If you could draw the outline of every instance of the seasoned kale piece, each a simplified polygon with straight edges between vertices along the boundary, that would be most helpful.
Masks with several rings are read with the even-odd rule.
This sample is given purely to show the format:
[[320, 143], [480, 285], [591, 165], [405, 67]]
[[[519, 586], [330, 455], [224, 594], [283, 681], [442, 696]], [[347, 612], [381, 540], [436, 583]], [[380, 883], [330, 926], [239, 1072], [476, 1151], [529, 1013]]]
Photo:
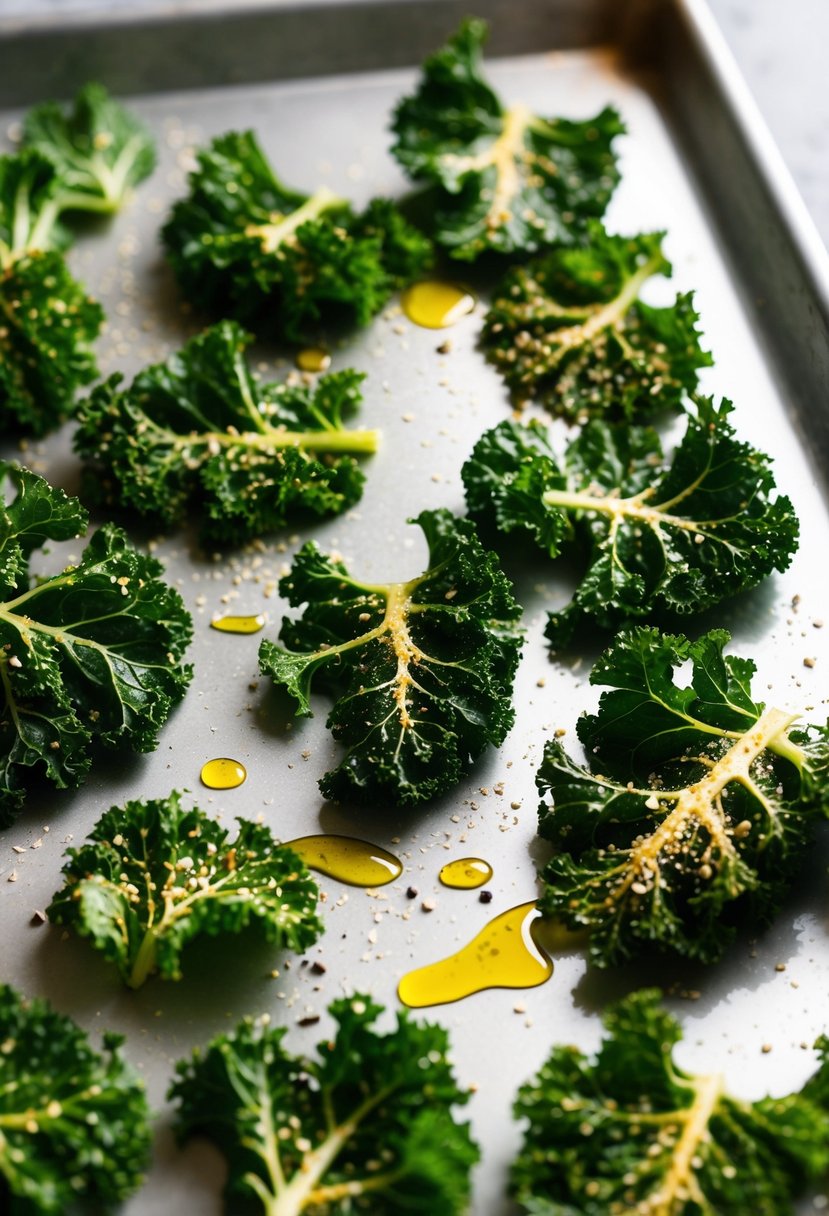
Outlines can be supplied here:
[[69, 242], [69, 232], [57, 221], [61, 210], [60, 184], [53, 164], [35, 151], [25, 151], [16, 156], [0, 156], [0, 429], [7, 432], [20, 429], [41, 436], [69, 414], [77, 389], [97, 377], [97, 369], [90, 345], [100, 330], [104, 313], [71, 275], [60, 252]]
[[44, 435], [70, 411], [77, 389], [95, 379], [98, 373], [91, 345], [98, 335], [103, 319], [102, 309], [71, 275], [62, 256], [55, 252], [31, 252], [0, 270], [0, 431], [7, 434], [18, 429], [34, 435]]
[[60, 210], [113, 213], [119, 211], [130, 191], [153, 172], [156, 161], [154, 140], [142, 123], [131, 113], [111, 97], [103, 86], [97, 83], [89, 83], [79, 91], [70, 110], [66, 113], [58, 103], [47, 102], [37, 106], [26, 115], [23, 126], [23, 145], [36, 149], [56, 166], [60, 183]]
[[77, 1211], [109, 1213], [138, 1187], [150, 1159], [149, 1111], [142, 1080], [122, 1056], [120, 1036], [106, 1033], [100, 1053], [92, 1048], [88, 1037], [71, 1019], [54, 1011], [44, 999], [24, 999], [8, 985], [0, 983], [0, 1209], [9, 1216], [66, 1216]]
[[695, 413], [688, 413], [684, 436], [666, 461], [655, 430], [593, 420], [585, 425], [558, 463], [546, 428], [534, 421], [526, 426], [507, 420], [481, 436], [462, 472], [470, 514], [492, 522], [503, 532], [525, 532], [553, 558], [569, 543], [587, 563], [570, 605], [551, 615], [546, 635], [556, 648], [569, 644], [575, 629], [585, 621], [614, 630], [620, 623], [662, 609], [683, 614], [697, 613], [789, 566], [798, 543], [799, 525], [789, 498], [772, 496], [774, 485], [770, 457], [738, 439], [730, 423], [731, 402], [698, 398]]
[[372, 453], [377, 447], [377, 432], [346, 429], [345, 422], [360, 407], [362, 374], [347, 369], [321, 377], [315, 389], [303, 385], [257, 384], [243, 356], [251, 338], [233, 322], [222, 322], [193, 339], [165, 362], [145, 368], [126, 389], [117, 374], [101, 385], [81, 404], [75, 449], [93, 463], [87, 496], [115, 507], [122, 506], [167, 525], [179, 524], [196, 510], [202, 520], [202, 535], [209, 541], [231, 543], [272, 532], [298, 511], [317, 516], [340, 513], [360, 498], [365, 477], [351, 454]]
[[285, 1028], [270, 1028], [267, 1018], [246, 1021], [179, 1064], [170, 1097], [179, 1104], [177, 1127], [182, 1141], [203, 1134], [228, 1158], [228, 1179], [225, 1191], [229, 1212], [245, 1205], [245, 1211], [293, 1216], [312, 1211], [317, 1216], [345, 1216], [356, 1211], [370, 1211], [373, 1216], [398, 1216], [403, 1211], [424, 1216], [461, 1216], [468, 1210], [470, 1170], [479, 1157], [467, 1123], [456, 1123], [449, 1110], [466, 1102], [470, 1094], [459, 1088], [448, 1059], [448, 1034], [441, 1026], [411, 1021], [405, 1012], [398, 1013], [395, 1029], [380, 1035], [373, 1026], [383, 1009], [366, 996], [356, 995], [330, 1005], [337, 1032], [319, 1044], [316, 1057], [288, 1055], [283, 1043]]
[[[750, 660], [722, 654], [729, 633], [714, 629], [695, 642], [640, 626], [620, 635], [592, 669], [591, 683], [606, 686], [597, 713], [583, 716], [576, 727], [587, 757], [586, 766], [573, 761], [558, 741], [548, 742], [536, 781], [540, 791], [539, 832], [556, 850], [541, 874], [545, 887], [540, 907], [570, 927], [590, 930], [590, 959], [601, 967], [656, 950], [710, 962], [718, 960], [741, 924], [755, 929], [772, 918], [811, 842], [815, 820], [826, 816], [829, 769], [829, 727], [796, 726], [798, 716], [754, 701], [749, 687], [756, 667]], [[686, 663], [691, 676], [677, 675]]]
[[263, 335], [302, 342], [323, 330], [366, 325], [385, 303], [393, 291], [424, 272], [431, 260], [431, 245], [388, 200], [375, 199], [362, 214], [355, 214], [349, 203], [324, 186], [308, 197], [285, 186], [277, 179], [251, 131], [223, 134], [197, 153], [198, 167], [189, 177], [190, 195], [176, 203], [162, 233], [171, 264], [185, 297], [210, 314], [237, 319]]
[[678, 1022], [660, 1006], [659, 991], [643, 989], [617, 1004], [605, 1013], [606, 1036], [592, 1059], [571, 1046], [556, 1046], [538, 1074], [519, 1090], [514, 1114], [524, 1121], [524, 1142], [512, 1169], [512, 1188], [523, 1210], [536, 1216], [571, 1213], [586, 1216], [620, 1216], [624, 1213], [651, 1213], [655, 1216], [710, 1216], [753, 1212], [767, 1216], [793, 1216], [794, 1200], [829, 1169], [829, 1066], [825, 1036], [814, 1045], [819, 1055], [819, 1069], [800, 1091], [750, 1102], [728, 1094], [722, 1075], [691, 1075], [676, 1065], [672, 1050], [682, 1037]]
[[279, 845], [266, 826], [242, 818], [233, 840], [229, 829], [195, 807], [185, 810], [176, 791], [165, 800], [131, 801], [107, 811], [89, 833], [92, 843], [67, 850], [64, 887], [57, 892], [47, 912], [53, 922], [73, 927], [118, 966], [123, 981], [137, 989], [156, 971], [165, 979], [180, 979], [182, 951], [197, 936], [239, 932], [257, 922], [269, 942], [301, 952], [311, 945], [323, 930], [316, 912], [318, 888], [300, 858], [287, 847]]
[[0, 461], [0, 826], [7, 826], [23, 805], [27, 785], [37, 772], [59, 788], [79, 786], [94, 759], [90, 744], [95, 738], [110, 746], [145, 752], [155, 749], [158, 731], [185, 692], [192, 671], [180, 661], [192, 633], [192, 622], [177, 592], [161, 581], [162, 565], [132, 548], [121, 530], [106, 524], [91, 537], [78, 562], [52, 577], [33, 579], [28, 570], [33, 551], [52, 542], [83, 537], [89, 517], [79, 503], [29, 470]]
[[520, 608], [494, 554], [484, 550], [471, 523], [440, 510], [423, 512], [415, 519], [430, 545], [427, 571], [405, 583], [374, 585], [355, 581], [342, 563], [322, 555], [314, 543], [305, 544], [279, 589], [293, 606], [307, 605], [299, 620], [284, 620], [281, 636], [287, 650], [267, 640], [260, 645], [260, 668], [295, 700], [299, 715], [310, 714], [310, 693], [313, 680], [336, 701], [326, 723], [347, 751], [340, 765], [321, 779], [320, 788], [326, 798], [379, 804], [386, 800], [412, 806], [451, 789], [488, 745], [500, 746], [513, 722], [512, 685], [522, 643]]
[[486, 318], [481, 340], [486, 356], [502, 374], [518, 404], [532, 400], [547, 407], [555, 415], [582, 421], [591, 416], [632, 417], [678, 407], [697, 386], [697, 370], [713, 363], [710, 354], [701, 348], [692, 293], [677, 295], [673, 306], [651, 307], [639, 298], [643, 286], [654, 274], [669, 277], [673, 269], [661, 250], [664, 233], [649, 233], [631, 237], [608, 235], [599, 223], [591, 223], [585, 246], [559, 248], [506, 274]]
[[396, 140], [392, 152], [413, 180], [434, 184], [438, 191], [434, 221], [434, 239], [456, 258], [471, 261], [489, 249], [506, 254], [534, 252], [561, 241], [572, 241], [590, 217], [601, 217], [620, 177], [611, 143], [624, 129], [616, 111], [609, 107], [587, 121], [539, 117], [522, 103], [506, 108], [481, 73], [481, 52], [488, 28], [482, 20], [468, 19], [444, 47], [425, 60], [422, 79], [413, 95], [403, 99], [396, 108], [392, 126]]
[[62, 221], [64, 216], [79, 212], [110, 213], [120, 210], [131, 188], [154, 168], [154, 147], [148, 133], [99, 85], [87, 85], [79, 94], [68, 118], [54, 102], [37, 107], [24, 120], [24, 148], [19, 154], [0, 157], [0, 427], [43, 435], [71, 413], [78, 389], [94, 380], [98, 373], [90, 345], [98, 335], [103, 319], [102, 310], [71, 275], [60, 254], [71, 242], [71, 232]]

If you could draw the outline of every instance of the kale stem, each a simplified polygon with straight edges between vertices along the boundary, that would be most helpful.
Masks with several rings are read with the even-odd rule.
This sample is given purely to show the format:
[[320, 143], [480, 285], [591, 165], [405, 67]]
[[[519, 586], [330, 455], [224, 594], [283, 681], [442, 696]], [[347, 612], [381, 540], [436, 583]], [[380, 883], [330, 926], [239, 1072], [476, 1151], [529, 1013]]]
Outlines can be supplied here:
[[258, 225], [253, 223], [245, 229], [245, 236], [260, 237], [263, 253], [275, 253], [283, 243], [290, 239], [303, 224], [315, 220], [328, 209], [344, 206], [344, 201], [327, 187], [323, 186], [307, 199], [299, 208], [271, 223]]
[[145, 934], [135, 958], [130, 974], [126, 981], [127, 985], [134, 989], [140, 988], [155, 970], [157, 962], [157, 938], [153, 929], [149, 929]]

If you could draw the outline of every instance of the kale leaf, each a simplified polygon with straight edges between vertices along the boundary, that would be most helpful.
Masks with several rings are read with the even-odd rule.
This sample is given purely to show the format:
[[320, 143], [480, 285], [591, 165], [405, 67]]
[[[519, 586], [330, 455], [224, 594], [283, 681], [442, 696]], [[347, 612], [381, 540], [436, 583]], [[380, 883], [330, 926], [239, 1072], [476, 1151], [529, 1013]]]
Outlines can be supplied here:
[[167, 361], [144, 369], [126, 390], [117, 374], [101, 385], [80, 405], [75, 449], [93, 462], [88, 495], [111, 506], [123, 506], [170, 526], [188, 517], [193, 504], [200, 510], [206, 540], [230, 543], [271, 532], [299, 511], [318, 516], [341, 512], [359, 499], [365, 477], [351, 454], [376, 451], [377, 432], [345, 429], [344, 422], [360, 406], [362, 375], [349, 369], [321, 377], [315, 391], [303, 385], [257, 384], [246, 364], [243, 352], [252, 339], [233, 322], [222, 322], [193, 339]]
[[192, 633], [192, 623], [177, 592], [161, 581], [162, 565], [132, 548], [121, 530], [107, 524], [92, 536], [78, 562], [52, 577], [31, 580], [28, 562], [33, 551], [46, 543], [82, 537], [87, 527], [87, 514], [77, 501], [29, 470], [0, 461], [0, 826], [7, 826], [23, 805], [26, 785], [38, 771], [59, 789], [80, 785], [92, 764], [91, 740], [144, 752], [156, 747], [158, 731], [185, 690], [192, 673], [180, 660]]
[[430, 548], [427, 571], [407, 582], [383, 585], [362, 584], [351, 577], [342, 563], [322, 555], [313, 543], [305, 544], [279, 588], [293, 606], [308, 605], [299, 620], [286, 619], [280, 635], [288, 650], [266, 640], [260, 646], [260, 668], [296, 701], [298, 715], [309, 715], [311, 686], [314, 679], [336, 700], [326, 723], [347, 751], [340, 765], [321, 779], [320, 788], [326, 798], [376, 803], [388, 799], [406, 806], [425, 801], [451, 788], [488, 745], [499, 746], [515, 719], [510, 694], [522, 643], [519, 606], [494, 554], [483, 549], [473, 525], [445, 510], [423, 511], [413, 522], [421, 526]]
[[70, 242], [69, 232], [57, 221], [60, 210], [59, 181], [53, 164], [36, 151], [23, 151], [19, 155], [0, 157], [0, 427], [6, 431], [21, 429], [39, 436], [49, 431], [70, 412], [78, 388], [94, 380], [98, 371], [90, 346], [100, 330], [104, 313], [71, 275], [60, 252]]
[[755, 1212], [764, 1216], [791, 1216], [794, 1199], [829, 1169], [829, 1117], [825, 1100], [829, 1069], [825, 1036], [815, 1044], [820, 1060], [818, 1071], [800, 1092], [748, 1102], [728, 1094], [721, 1075], [692, 1075], [677, 1067], [671, 1051], [682, 1036], [678, 1022], [661, 1007], [658, 990], [641, 990], [610, 1008], [604, 1016], [606, 1035], [593, 1059], [574, 1047], [556, 1046], [538, 1074], [519, 1090], [514, 1114], [525, 1121], [524, 1142], [512, 1169], [512, 1188], [523, 1210], [534, 1214], [596, 1216], [627, 1212], [656, 1212], [677, 1216]]
[[117, 965], [124, 983], [138, 989], [156, 970], [164, 979], [180, 979], [182, 950], [197, 936], [240, 932], [250, 924], [259, 923], [268, 942], [301, 952], [315, 942], [323, 927], [316, 913], [318, 888], [300, 858], [287, 847], [278, 845], [267, 826], [239, 818], [236, 838], [230, 839], [230, 831], [196, 807], [185, 810], [176, 791], [165, 800], [133, 801], [106, 811], [88, 835], [93, 843], [67, 850], [64, 887], [56, 894], [48, 910], [51, 921], [74, 928]]
[[734, 594], [754, 586], [774, 570], [786, 570], [797, 547], [799, 525], [789, 498], [770, 496], [774, 486], [770, 457], [737, 439], [730, 421], [731, 402], [698, 398], [695, 415], [688, 413], [685, 434], [666, 462], [655, 430], [591, 420], [570, 444], [559, 467], [546, 429], [535, 421], [526, 426], [507, 420], [482, 436], [462, 470], [469, 510], [475, 517], [493, 520], [503, 532], [525, 531], [553, 558], [569, 540], [586, 559], [586, 570], [569, 606], [551, 615], [546, 635], [556, 648], [568, 644], [576, 628], [586, 620], [612, 630], [622, 622], [661, 609], [683, 614], [700, 612]]
[[521, 103], [506, 109], [481, 74], [481, 52], [488, 28], [482, 20], [467, 19], [444, 47], [425, 60], [422, 79], [413, 95], [400, 100], [391, 126], [396, 139], [392, 152], [413, 179], [437, 185], [434, 238], [455, 258], [471, 261], [487, 250], [508, 254], [533, 252], [560, 241], [571, 241], [583, 228], [588, 217], [601, 217], [619, 178], [612, 142], [624, 129], [616, 111], [608, 107], [587, 122], [537, 116]]
[[267, 1018], [246, 1021], [179, 1064], [170, 1097], [179, 1103], [177, 1126], [181, 1140], [204, 1134], [226, 1155], [229, 1171], [225, 1194], [229, 1207], [254, 1202], [253, 1211], [291, 1216], [310, 1210], [319, 1216], [343, 1216], [356, 1210], [368, 1210], [375, 1216], [396, 1216], [403, 1211], [431, 1216], [459, 1216], [468, 1210], [470, 1170], [479, 1156], [467, 1124], [454, 1122], [449, 1108], [467, 1102], [469, 1092], [459, 1089], [449, 1061], [447, 1032], [441, 1026], [411, 1021], [405, 1012], [398, 1014], [395, 1030], [381, 1036], [373, 1026], [383, 1009], [366, 996], [356, 995], [330, 1005], [338, 1033], [319, 1044], [317, 1058], [288, 1055], [283, 1044], [285, 1029], [269, 1027]]
[[87, 1036], [71, 1019], [54, 1011], [44, 999], [25, 1000], [8, 985], [0, 983], [0, 1208], [13, 1216], [62, 1216], [75, 1209], [79, 1200], [97, 1212], [110, 1212], [138, 1186], [150, 1159], [149, 1111], [142, 1080], [122, 1056], [120, 1035], [104, 1034], [102, 1053], [94, 1051]]
[[162, 234], [173, 270], [186, 297], [210, 314], [238, 319], [262, 334], [300, 341], [316, 336], [321, 329], [363, 326], [379, 311], [394, 290], [423, 273], [431, 261], [430, 243], [407, 223], [391, 201], [376, 199], [359, 216], [349, 204], [324, 186], [309, 197], [285, 186], [276, 177], [251, 131], [223, 134], [197, 153], [198, 168], [189, 177], [190, 195], [176, 203]]
[[[621, 962], [654, 948], [709, 962], [719, 958], [741, 924], [754, 928], [771, 920], [810, 842], [815, 819], [826, 816], [829, 769], [829, 727], [794, 726], [798, 716], [754, 701], [749, 687], [756, 667], [750, 660], [722, 655], [729, 633], [714, 629], [695, 642], [643, 626], [622, 633], [594, 666], [590, 683], [607, 686], [596, 714], [581, 717], [577, 729], [589, 766], [576, 764], [557, 741], [548, 742], [537, 778], [540, 793], [539, 832], [556, 850], [541, 874], [545, 887], [540, 907], [570, 927], [590, 930], [590, 957], [599, 967]], [[676, 679], [683, 664], [691, 666], [691, 677]]]
[[97, 84], [82, 89], [68, 118], [54, 102], [34, 108], [24, 119], [24, 148], [19, 154], [0, 157], [0, 427], [43, 435], [72, 412], [77, 390], [95, 379], [98, 373], [90, 347], [103, 323], [103, 311], [71, 275], [60, 254], [73, 238], [62, 217], [79, 212], [111, 213], [120, 209], [133, 186], [152, 170], [155, 156], [153, 142], [142, 126]]
[[99, 372], [90, 346], [99, 333], [104, 316], [100, 306], [71, 275], [62, 256], [57, 252], [32, 253], [20, 258], [0, 272], [0, 429], [5, 433], [19, 429], [38, 436], [45, 434], [69, 412], [78, 388], [93, 381]]
[[50, 159], [56, 167], [60, 181], [60, 210], [113, 213], [118, 211], [133, 188], [152, 173], [156, 163], [155, 146], [152, 136], [139, 120], [109, 95], [103, 86], [94, 82], [86, 85], [79, 91], [69, 112], [65, 114], [59, 103], [47, 102], [35, 107], [26, 115], [23, 125], [23, 143]]
[[638, 298], [643, 285], [654, 275], [670, 276], [672, 269], [661, 250], [663, 232], [628, 237], [607, 234], [600, 223], [589, 224], [587, 245], [560, 248], [506, 274], [486, 317], [481, 340], [486, 355], [503, 376], [518, 404], [532, 400], [547, 407], [553, 414], [581, 421], [592, 415], [633, 416], [677, 407], [697, 385], [697, 370], [713, 363], [710, 355], [701, 348], [692, 293], [680, 294], [669, 307], [653, 307]]

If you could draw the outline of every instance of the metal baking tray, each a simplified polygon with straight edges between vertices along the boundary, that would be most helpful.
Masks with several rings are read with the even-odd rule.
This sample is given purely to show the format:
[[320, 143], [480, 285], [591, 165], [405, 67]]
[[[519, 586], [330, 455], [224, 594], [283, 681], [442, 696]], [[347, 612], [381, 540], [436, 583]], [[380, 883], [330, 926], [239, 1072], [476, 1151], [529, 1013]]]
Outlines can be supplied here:
[[[566, 596], [565, 576], [547, 565], [514, 570], [530, 633], [516, 689], [518, 720], [509, 740], [450, 795], [415, 815], [380, 807], [372, 814], [321, 804], [315, 780], [335, 756], [321, 700], [315, 719], [289, 726], [257, 677], [257, 637], [229, 637], [209, 630], [210, 618], [226, 610], [268, 613], [267, 636], [275, 636], [284, 610], [273, 584], [301, 541], [312, 535], [370, 580], [405, 578], [421, 570], [424, 548], [405, 519], [425, 506], [463, 507], [459, 468], [477, 436], [509, 412], [503, 384], [475, 348], [484, 304], [446, 335], [415, 328], [392, 309], [335, 353], [334, 367], [353, 365], [369, 373], [361, 425], [382, 427], [383, 449], [369, 462], [365, 497], [347, 516], [227, 556], [200, 555], [185, 533], [158, 539], [157, 550], [195, 615], [194, 684], [150, 757], [102, 757], [81, 791], [44, 795], [0, 841], [0, 977], [50, 1000], [90, 1029], [123, 1031], [159, 1114], [155, 1163], [145, 1187], [124, 1207], [129, 1216], [219, 1216], [222, 1161], [207, 1144], [175, 1149], [164, 1099], [173, 1061], [247, 1013], [270, 1012], [295, 1048], [309, 1050], [329, 1030], [324, 1007], [345, 989], [369, 990], [386, 1005], [389, 1026], [401, 973], [454, 951], [499, 912], [534, 897], [536, 796], [533, 779], [544, 740], [597, 701], [587, 681], [592, 654], [550, 660], [541, 640], [545, 611]], [[600, 0], [487, 0], [471, 6], [492, 22], [489, 74], [500, 94], [549, 114], [586, 117], [607, 103], [618, 105], [630, 131], [621, 143], [623, 179], [606, 218], [615, 231], [666, 228], [675, 280], [653, 286], [652, 301], [693, 287], [716, 366], [704, 373], [704, 390], [734, 398], [739, 433], [774, 453], [779, 486], [793, 497], [803, 528], [800, 552], [788, 573], [688, 624], [692, 632], [721, 623], [733, 630], [736, 651], [756, 657], [762, 696], [823, 719], [829, 658], [825, 572], [829, 302], [828, 260], [702, 0], [624, 4]], [[98, 78], [128, 100], [159, 135], [161, 165], [111, 227], [85, 234], [70, 256], [75, 271], [106, 307], [110, 325], [99, 346], [101, 370], [132, 373], [175, 348], [197, 325], [180, 307], [156, 234], [172, 200], [183, 193], [194, 145], [223, 130], [253, 126], [279, 173], [299, 187], [325, 182], [361, 203], [375, 193], [400, 194], [408, 187], [387, 150], [390, 106], [415, 80], [415, 64], [453, 29], [471, 5], [440, 0], [264, 2], [229, 9], [202, 1], [191, 7], [143, 5], [114, 13], [0, 23], [0, 132], [11, 132], [24, 106]], [[64, 841], [80, 841], [103, 809], [130, 796], [162, 796], [175, 786], [225, 817], [262, 814], [282, 839], [328, 830], [368, 838], [400, 855], [406, 867], [401, 880], [373, 895], [324, 878], [326, 935], [308, 955], [325, 961], [324, 977], [252, 940], [192, 947], [181, 984], [152, 983], [132, 994], [86, 943], [29, 921], [57, 889]], [[687, 1033], [680, 1060], [699, 1071], [721, 1070], [734, 1091], [747, 1098], [797, 1087], [814, 1067], [808, 1046], [827, 1025], [829, 970], [825, 891], [829, 850], [824, 837], [771, 930], [737, 942], [720, 965], [706, 969], [666, 961], [595, 974], [577, 951], [556, 958], [552, 981], [528, 992], [494, 990], [421, 1013], [448, 1025], [461, 1080], [478, 1088], [469, 1108], [483, 1151], [473, 1207], [474, 1216], [506, 1216], [505, 1173], [520, 1139], [509, 1110], [514, 1093], [558, 1040], [594, 1048], [607, 1001], [647, 982], [663, 986]], [[22, 457], [71, 492], [80, 485], [68, 427], [23, 451], [6, 439], [0, 452]], [[492, 903], [438, 886], [437, 873], [446, 860], [473, 853], [493, 864]], [[220, 796], [199, 788], [200, 764], [217, 754], [237, 757], [249, 768], [245, 786]], [[411, 884], [437, 905], [429, 914], [404, 894]], [[273, 352], [262, 352], [260, 370], [274, 373]], [[312, 1028], [297, 1025], [309, 1013], [323, 1016]], [[435, 350], [449, 335], [451, 354]]]

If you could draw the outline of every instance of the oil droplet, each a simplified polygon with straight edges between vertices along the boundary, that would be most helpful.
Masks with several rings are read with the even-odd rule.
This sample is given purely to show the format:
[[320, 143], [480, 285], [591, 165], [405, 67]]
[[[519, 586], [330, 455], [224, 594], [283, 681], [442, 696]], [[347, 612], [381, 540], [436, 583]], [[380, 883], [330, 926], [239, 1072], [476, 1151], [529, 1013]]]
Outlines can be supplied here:
[[287, 846], [299, 855], [308, 867], [350, 885], [369, 888], [385, 885], [400, 876], [403, 868], [399, 859], [379, 846], [360, 839], [336, 835], [312, 835], [285, 842]]
[[491, 879], [493, 875], [493, 870], [491, 865], [483, 859], [469, 857], [454, 860], [443, 866], [439, 873], [439, 881], [448, 888], [467, 890], [478, 888]]
[[204, 764], [200, 773], [200, 779], [205, 786], [212, 789], [223, 790], [236, 788], [245, 782], [247, 775], [245, 766], [240, 762], [234, 759], [223, 757], [212, 759]]
[[474, 309], [476, 301], [471, 293], [455, 284], [429, 280], [412, 284], [402, 295], [401, 302], [404, 313], [414, 324], [427, 328], [438, 329], [450, 327]]
[[398, 987], [398, 996], [402, 1003], [412, 1008], [418, 1008], [452, 1002], [490, 988], [530, 988], [545, 983], [553, 973], [553, 964], [537, 943], [533, 927], [542, 915], [534, 901], [519, 905], [497, 916], [470, 942], [453, 956], [410, 972], [402, 978]]
[[257, 615], [243, 616], [226, 615], [211, 621], [211, 628], [225, 633], [242, 634], [252, 634], [260, 631], [265, 626], [265, 617], [262, 613]]
[[324, 348], [310, 347], [299, 351], [296, 356], [296, 364], [299, 369], [306, 372], [317, 373], [326, 371], [331, 363], [331, 356]]

